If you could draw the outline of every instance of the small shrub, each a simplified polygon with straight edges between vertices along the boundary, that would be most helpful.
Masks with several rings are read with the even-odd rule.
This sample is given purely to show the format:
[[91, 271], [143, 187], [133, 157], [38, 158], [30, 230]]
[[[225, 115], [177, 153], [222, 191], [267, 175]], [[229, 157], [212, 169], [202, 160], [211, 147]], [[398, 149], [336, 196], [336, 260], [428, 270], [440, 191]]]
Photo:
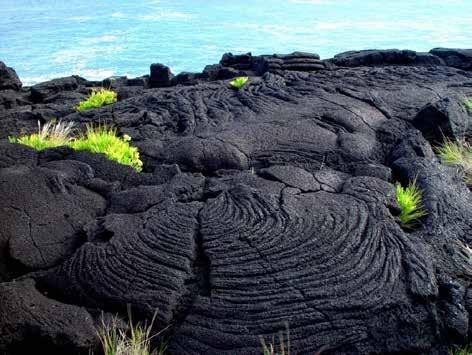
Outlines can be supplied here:
[[60, 121], [56, 123], [52, 121], [47, 122], [43, 127], [38, 120], [38, 133], [17, 137], [9, 137], [8, 139], [10, 143], [16, 143], [29, 146], [39, 151], [50, 148], [67, 145], [71, 139], [70, 136], [73, 126], [73, 122], [64, 123]]
[[403, 187], [401, 184], [397, 183], [396, 188], [396, 198], [401, 210], [400, 219], [401, 225], [405, 228], [409, 229], [413, 228], [417, 220], [427, 214], [422, 205], [422, 193], [420, 189], [416, 186], [416, 182], [414, 181], [409, 183], [407, 187]]
[[461, 166], [464, 170], [467, 184], [472, 184], [472, 147], [465, 141], [453, 141], [446, 139], [443, 145], [435, 148], [436, 152], [440, 158], [445, 164]]
[[237, 77], [229, 83], [231, 87], [238, 90], [240, 89], [248, 82], [249, 78], [247, 77]]
[[76, 109], [77, 111], [82, 112], [90, 109], [99, 108], [103, 106], [112, 104], [117, 101], [117, 94], [113, 91], [101, 88], [103, 89], [97, 90], [93, 90], [89, 97], [84, 101], [80, 102]]
[[464, 103], [466, 108], [469, 113], [472, 113], [472, 99], [468, 98], [470, 99], [466, 99]]
[[156, 314], [148, 325], [147, 323], [142, 324], [133, 324], [131, 314], [129, 316], [129, 330], [127, 331], [121, 328], [117, 317], [114, 317], [111, 322], [107, 323], [102, 319], [102, 326], [97, 332], [101, 343], [104, 355], [163, 355], [165, 352], [165, 345], [162, 343], [159, 349], [151, 350], [151, 339], [160, 334], [151, 335], [153, 325]]
[[73, 149], [79, 151], [88, 151], [94, 153], [102, 153], [109, 159], [117, 162], [121, 164], [130, 166], [141, 172], [143, 164], [140, 158], [138, 149], [130, 145], [130, 137], [126, 135], [122, 137], [118, 137], [115, 129], [103, 125], [95, 128], [91, 126], [87, 126], [87, 131], [84, 136], [71, 141], [68, 145]]

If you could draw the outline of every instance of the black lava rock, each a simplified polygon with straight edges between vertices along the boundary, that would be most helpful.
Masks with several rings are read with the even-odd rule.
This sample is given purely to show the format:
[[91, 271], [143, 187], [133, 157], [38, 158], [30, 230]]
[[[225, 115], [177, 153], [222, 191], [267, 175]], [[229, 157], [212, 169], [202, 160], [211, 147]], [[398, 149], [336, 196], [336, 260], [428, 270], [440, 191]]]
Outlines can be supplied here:
[[[348, 52], [322, 62], [317, 55], [300, 52], [260, 56], [224, 54], [220, 64], [206, 67], [203, 73], [182, 73], [174, 78], [166, 66], [153, 64], [148, 89], [146, 78], [120, 80], [116, 88], [120, 102], [78, 114], [73, 107], [97, 84], [78, 77], [58, 79], [19, 90], [7, 89], [0, 97], [0, 353], [21, 354], [39, 350], [48, 354], [83, 353], [98, 349], [95, 326], [100, 312], [124, 313], [130, 304], [135, 320], [150, 319], [157, 310], [156, 329], [171, 326], [168, 349], [171, 354], [261, 354], [261, 336], [269, 341], [288, 325], [293, 354], [404, 354], [442, 354], [450, 344], [464, 342], [470, 334], [471, 294], [472, 195], [457, 168], [443, 165], [432, 149], [446, 137], [460, 140], [472, 136], [470, 116], [463, 101], [472, 95], [472, 77], [467, 70], [467, 51], [420, 53], [396, 50]], [[76, 151], [63, 147], [38, 152], [21, 145], [8, 143], [7, 137], [37, 131], [37, 123], [55, 118], [75, 122], [78, 134], [88, 124], [111, 123], [120, 135], [128, 134], [145, 165], [142, 174], [108, 159], [104, 155]], [[395, 197], [395, 184], [414, 180], [421, 189], [426, 216], [419, 220], [416, 230], [405, 230], [398, 224], [399, 207]], [[250, 75], [250, 81], [240, 90], [231, 90], [226, 80], [236, 75]]]
[[13, 68], [7, 67], [4, 63], [0, 61], [0, 90], [5, 90], [9, 89], [14, 90], [19, 90], [22, 86], [22, 84], [16, 73], [16, 72]]
[[171, 82], [174, 76], [171, 71], [170, 68], [162, 64], [152, 64], [150, 68], [150, 74], [149, 83], [151, 88], [160, 87], [167, 87], [171, 85]]

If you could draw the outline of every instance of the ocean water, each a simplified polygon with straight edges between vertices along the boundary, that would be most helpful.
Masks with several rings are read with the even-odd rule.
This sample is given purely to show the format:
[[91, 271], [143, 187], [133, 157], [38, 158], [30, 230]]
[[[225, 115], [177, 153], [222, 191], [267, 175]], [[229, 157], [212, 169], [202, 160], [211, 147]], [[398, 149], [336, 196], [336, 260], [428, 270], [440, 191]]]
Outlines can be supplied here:
[[243, 53], [250, 51], [254, 54], [288, 53], [297, 50], [315, 52], [325, 59], [345, 50], [377, 48], [395, 48], [425, 51], [435, 47], [451, 47], [472, 48], [472, 0], [247, 0], [0, 0], [0, 59], [16, 69], [23, 82], [28, 85], [57, 77], [78, 74], [90, 80], [96, 80], [115, 75], [139, 76], [148, 73], [150, 64], [160, 62], [170, 66], [175, 73], [183, 71], [201, 71], [206, 64], [217, 63], [224, 52]]

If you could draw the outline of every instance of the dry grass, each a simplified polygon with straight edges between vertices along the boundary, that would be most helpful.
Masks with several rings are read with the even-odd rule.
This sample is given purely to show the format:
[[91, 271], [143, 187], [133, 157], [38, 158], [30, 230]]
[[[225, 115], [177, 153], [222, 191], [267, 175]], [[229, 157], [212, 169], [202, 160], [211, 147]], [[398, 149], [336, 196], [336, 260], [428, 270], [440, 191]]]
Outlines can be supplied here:
[[97, 331], [101, 344], [104, 355], [165, 355], [165, 344], [161, 344], [160, 349], [152, 349], [151, 340], [160, 334], [160, 332], [153, 335], [152, 330], [157, 312], [155, 313], [150, 323], [138, 324], [133, 323], [130, 310], [129, 313], [129, 323], [128, 330], [122, 329], [118, 318], [114, 317], [111, 322], [106, 322], [102, 320], [102, 327]]
[[85, 134], [78, 137], [71, 137], [73, 122], [64, 123], [60, 121], [56, 123], [52, 121], [42, 126], [38, 121], [38, 133], [18, 137], [9, 137], [9, 142], [23, 144], [31, 147], [39, 151], [60, 146], [68, 146], [73, 149], [79, 151], [86, 151], [103, 154], [109, 159], [117, 162], [121, 164], [130, 166], [140, 173], [143, 166], [138, 149], [130, 144], [131, 138], [127, 135], [119, 137], [116, 129], [105, 125], [100, 125], [96, 127], [89, 125]]
[[30, 135], [20, 136], [19, 138], [13, 137], [8, 138], [10, 143], [16, 143], [29, 146], [39, 151], [44, 149], [57, 147], [67, 145], [71, 140], [71, 134], [74, 126], [73, 122], [64, 122], [60, 121], [56, 123], [54, 120], [52, 120], [43, 125], [38, 121], [38, 132]]
[[284, 338], [284, 334], [281, 330], [278, 335], [279, 345], [277, 346], [273, 335], [271, 343], [267, 343], [264, 337], [260, 336], [261, 346], [262, 344], [263, 355], [290, 355], [290, 334], [288, 325], [286, 325], [286, 334]]
[[472, 148], [469, 143], [464, 140], [458, 141], [452, 141], [446, 138], [445, 141], [442, 145], [435, 148], [436, 152], [442, 161], [446, 164], [450, 165], [461, 166], [464, 170], [466, 182], [468, 185], [472, 185]]

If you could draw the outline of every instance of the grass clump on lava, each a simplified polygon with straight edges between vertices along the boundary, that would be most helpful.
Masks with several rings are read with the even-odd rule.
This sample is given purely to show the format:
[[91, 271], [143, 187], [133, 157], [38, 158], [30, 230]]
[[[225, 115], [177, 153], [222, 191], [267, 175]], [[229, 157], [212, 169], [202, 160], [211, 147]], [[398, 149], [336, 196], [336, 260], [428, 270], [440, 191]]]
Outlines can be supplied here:
[[229, 83], [231, 87], [238, 90], [240, 89], [248, 82], [249, 78], [247, 77], [238, 77], [234, 79]]
[[408, 184], [408, 186], [404, 187], [398, 183], [396, 185], [396, 199], [400, 208], [401, 212], [399, 218], [402, 226], [407, 229], [413, 229], [418, 219], [426, 215], [427, 214], [423, 207], [422, 202], [422, 193], [420, 189], [416, 186], [416, 182], [414, 181]]
[[448, 355], [472, 355], [472, 345], [467, 345], [461, 348], [451, 348], [448, 353], [450, 354]]
[[43, 127], [38, 120], [38, 133], [22, 136], [18, 138], [14, 137], [9, 137], [8, 139], [10, 143], [16, 143], [29, 146], [39, 151], [46, 149], [67, 145], [71, 140], [70, 136], [73, 126], [73, 122], [64, 123], [60, 121], [57, 123], [54, 121], [48, 121]]
[[72, 138], [71, 135], [73, 126], [72, 122], [65, 123], [60, 121], [57, 124], [52, 121], [43, 126], [38, 122], [38, 133], [17, 137], [9, 137], [9, 142], [21, 144], [29, 146], [39, 151], [44, 149], [62, 146], [67, 146], [77, 151], [86, 151], [103, 154], [109, 159], [124, 165], [130, 166], [137, 171], [142, 171], [143, 164], [140, 158], [138, 149], [130, 144], [131, 139], [127, 134], [119, 138], [116, 129], [103, 125], [96, 127], [88, 125], [86, 133], [80, 137]]
[[472, 185], [472, 147], [464, 140], [458, 141], [460, 140], [454, 141], [446, 139], [444, 143], [440, 146], [435, 148], [436, 152], [442, 161], [446, 164], [450, 165], [461, 166], [464, 170], [466, 183], [469, 185]]
[[472, 113], [472, 98], [467, 98], [469, 99], [466, 99], [464, 103], [466, 108], [468, 112]]
[[73, 149], [79, 151], [88, 151], [94, 153], [102, 153], [109, 159], [117, 162], [121, 164], [131, 166], [137, 171], [141, 171], [143, 164], [140, 158], [139, 152], [137, 148], [130, 145], [131, 138], [127, 135], [120, 137], [117, 136], [116, 129], [108, 127], [105, 125], [101, 125], [97, 127], [87, 126], [87, 131], [83, 136], [73, 140], [68, 145]]
[[89, 97], [85, 100], [79, 103], [79, 104], [76, 108], [77, 111], [81, 112], [92, 109], [99, 108], [103, 106], [112, 104], [117, 101], [117, 94], [113, 91], [102, 88], [98, 90], [93, 90]]
[[130, 315], [129, 318], [129, 324], [126, 330], [121, 327], [117, 317], [114, 317], [111, 322], [107, 323], [102, 320], [102, 326], [97, 330], [104, 355], [164, 355], [166, 346], [162, 342], [159, 349], [152, 349], [151, 344], [152, 337], [159, 335], [159, 333], [152, 335], [151, 336], [155, 315], [150, 323], [139, 324], [139, 323], [134, 324]]

